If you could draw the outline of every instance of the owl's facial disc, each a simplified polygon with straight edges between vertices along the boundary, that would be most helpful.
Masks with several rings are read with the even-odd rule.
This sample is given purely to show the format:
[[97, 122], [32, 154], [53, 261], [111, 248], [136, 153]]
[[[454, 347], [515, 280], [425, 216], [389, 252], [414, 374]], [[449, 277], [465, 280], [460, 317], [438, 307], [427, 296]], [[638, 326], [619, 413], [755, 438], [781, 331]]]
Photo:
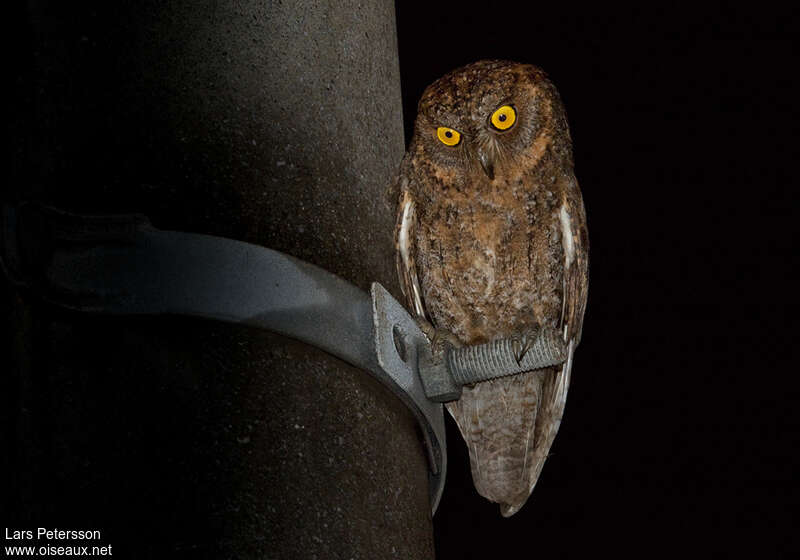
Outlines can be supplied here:
[[[429, 129], [440, 149], [438, 153], [441, 161], [446, 161], [454, 167], [476, 168], [467, 162], [477, 162], [487, 178], [491, 181], [495, 179], [498, 161], [503, 151], [512, 149], [515, 129], [519, 129], [520, 119], [517, 109], [510, 101], [510, 93], [499, 99], [495, 96], [482, 97], [479, 103], [462, 106], [443, 107], [432, 103], [430, 113], [423, 113], [423, 126]], [[472, 116], [465, 118], [458, 118], [465, 113]]]

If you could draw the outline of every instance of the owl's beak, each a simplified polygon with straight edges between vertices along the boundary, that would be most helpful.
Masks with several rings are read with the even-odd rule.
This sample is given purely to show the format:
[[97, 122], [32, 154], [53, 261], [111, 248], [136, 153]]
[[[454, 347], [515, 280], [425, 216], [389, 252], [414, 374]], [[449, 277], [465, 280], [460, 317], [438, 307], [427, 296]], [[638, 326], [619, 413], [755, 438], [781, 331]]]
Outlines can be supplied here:
[[483, 149], [479, 149], [477, 152], [478, 159], [483, 170], [491, 181], [494, 179], [494, 161], [492, 157]]

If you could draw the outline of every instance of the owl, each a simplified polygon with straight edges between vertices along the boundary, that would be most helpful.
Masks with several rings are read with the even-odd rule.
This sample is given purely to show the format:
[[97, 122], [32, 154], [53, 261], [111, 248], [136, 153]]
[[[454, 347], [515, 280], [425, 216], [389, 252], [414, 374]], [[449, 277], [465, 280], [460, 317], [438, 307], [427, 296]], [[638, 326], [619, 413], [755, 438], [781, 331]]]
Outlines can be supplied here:
[[570, 380], [574, 350], [580, 340], [588, 286], [588, 242], [584, 205], [574, 173], [571, 143], [565, 112], [556, 89], [540, 69], [524, 64], [493, 60], [477, 62], [453, 71], [430, 85], [421, 96], [412, 139], [391, 192], [398, 203], [395, 237], [398, 274], [408, 308], [431, 338], [468, 346], [506, 337], [516, 341], [519, 360], [537, 331], [550, 329], [563, 339], [568, 359], [561, 365], [476, 383], [463, 389], [461, 399], [446, 404], [468, 447], [473, 481], [479, 494], [498, 504], [504, 518], [513, 515], [524, 505], [535, 485], [561, 421]]

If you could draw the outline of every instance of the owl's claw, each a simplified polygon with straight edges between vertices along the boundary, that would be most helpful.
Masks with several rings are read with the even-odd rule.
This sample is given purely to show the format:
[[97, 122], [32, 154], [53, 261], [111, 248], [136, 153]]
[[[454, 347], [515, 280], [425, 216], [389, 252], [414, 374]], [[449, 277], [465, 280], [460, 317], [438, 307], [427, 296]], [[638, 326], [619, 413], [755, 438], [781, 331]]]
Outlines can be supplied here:
[[432, 340], [435, 335], [436, 329], [430, 322], [423, 318], [417, 317], [416, 316], [415, 321], [420, 329], [429, 341]]
[[443, 360], [446, 355], [448, 347], [458, 348], [463, 345], [452, 333], [444, 329], [439, 329], [435, 327], [429, 322], [423, 319], [418, 319], [417, 324], [430, 342], [432, 355], [436, 361]]
[[520, 366], [523, 359], [536, 340], [539, 334], [539, 328], [537, 327], [523, 334], [513, 337], [512, 342], [512, 347], [514, 351], [514, 356], [518, 366]]

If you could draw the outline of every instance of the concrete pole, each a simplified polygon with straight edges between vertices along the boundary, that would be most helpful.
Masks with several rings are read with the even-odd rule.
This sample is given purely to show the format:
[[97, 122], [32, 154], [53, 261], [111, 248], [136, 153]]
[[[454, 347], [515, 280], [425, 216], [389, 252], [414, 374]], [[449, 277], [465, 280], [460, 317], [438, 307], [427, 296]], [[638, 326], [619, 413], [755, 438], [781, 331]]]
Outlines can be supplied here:
[[[71, 314], [48, 308], [6, 286], [4, 301], [15, 337], [5, 341], [15, 351], [6, 377], [14, 487], [7, 499], [14, 524], [45, 523], [99, 530], [118, 555], [133, 557], [242, 558], [433, 558], [426, 456], [411, 413], [371, 377], [317, 350], [269, 333], [235, 326], [177, 318], [115, 318]], [[8, 199], [32, 199], [86, 213], [142, 212], [158, 227], [230, 237], [278, 249], [321, 266], [364, 288], [377, 279], [398, 296], [392, 257], [393, 216], [382, 195], [403, 153], [403, 138], [394, 13], [392, 2], [320, 1], [269, 2], [184, 0], [86, 3], [30, 2], [24, 44], [32, 64], [21, 71], [16, 92], [21, 109], [10, 125], [19, 141]]]

